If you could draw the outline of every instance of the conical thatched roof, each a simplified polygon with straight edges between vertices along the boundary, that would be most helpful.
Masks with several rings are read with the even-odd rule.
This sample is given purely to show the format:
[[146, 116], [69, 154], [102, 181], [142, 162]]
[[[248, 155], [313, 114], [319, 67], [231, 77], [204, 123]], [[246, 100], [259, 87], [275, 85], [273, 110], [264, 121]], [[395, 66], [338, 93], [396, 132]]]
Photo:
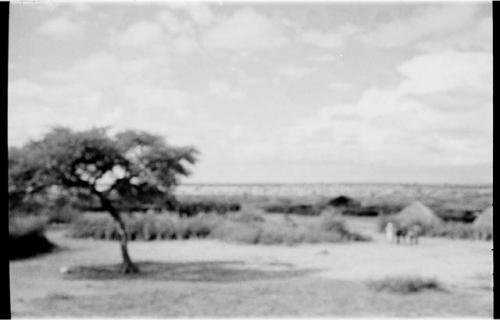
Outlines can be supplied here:
[[397, 214], [397, 220], [402, 224], [406, 225], [419, 224], [425, 226], [429, 226], [442, 221], [438, 216], [436, 216], [432, 210], [420, 202], [417, 201], [404, 208], [404, 209]]
[[474, 222], [474, 226], [479, 227], [493, 228], [493, 206], [490, 206], [490, 207], [486, 209], [476, 218]]
[[342, 195], [335, 198], [330, 199], [328, 202], [329, 205], [335, 207], [355, 207], [360, 206], [360, 202], [352, 198], [347, 196]]

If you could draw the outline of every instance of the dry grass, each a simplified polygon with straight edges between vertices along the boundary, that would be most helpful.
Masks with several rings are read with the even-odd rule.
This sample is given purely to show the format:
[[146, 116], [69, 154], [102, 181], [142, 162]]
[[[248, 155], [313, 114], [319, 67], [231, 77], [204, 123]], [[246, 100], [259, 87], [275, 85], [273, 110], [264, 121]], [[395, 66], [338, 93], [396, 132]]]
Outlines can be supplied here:
[[[325, 211], [321, 217], [315, 219], [313, 223], [306, 225], [301, 225], [294, 223], [292, 218], [288, 217], [283, 219], [266, 219], [262, 213], [254, 210], [244, 210], [238, 213], [224, 217], [214, 213], [204, 214], [199, 214], [193, 217], [182, 217], [172, 214], [137, 214], [124, 216], [129, 235], [131, 240], [183, 239], [196, 238], [212, 238], [235, 242], [254, 244], [281, 244], [292, 245], [300, 243], [337, 242], [370, 240], [368, 238], [348, 230], [342, 218], [334, 212]], [[119, 237], [116, 224], [108, 214], [88, 213], [75, 221], [68, 235], [77, 238], [87, 238], [115, 240]]]
[[[381, 239], [364, 243], [305, 245], [291, 247], [240, 245], [208, 240], [136, 242], [130, 243], [130, 253], [136, 262], [141, 263], [145, 271], [154, 271], [158, 276], [126, 280], [116, 277], [107, 281], [93, 280], [69, 280], [58, 271], [63, 266], [88, 266], [112, 268], [120, 262], [119, 247], [114, 242], [66, 238], [60, 233], [49, 232], [49, 239], [68, 249], [42, 258], [11, 262], [11, 296], [13, 317], [112, 317], [161, 317], [399, 317], [492, 317], [493, 293], [478, 286], [487, 283], [486, 279], [478, 280], [477, 275], [491, 274], [492, 262], [490, 245], [484, 242], [470, 241], [453, 241], [446, 239], [427, 239], [413, 248], [389, 245]], [[365, 281], [390, 275], [402, 276], [415, 273], [424, 278], [436, 277], [449, 291], [423, 290], [418, 294], [396, 294], [373, 291], [365, 285]], [[153, 260], [156, 265], [144, 266], [145, 261]], [[293, 273], [304, 270], [317, 270], [312, 273]], [[362, 219], [373, 226], [374, 220]], [[318, 254], [326, 249], [328, 255]], [[349, 227], [354, 225], [347, 220]], [[262, 272], [269, 269], [275, 272]]]
[[432, 278], [425, 278], [417, 276], [405, 276], [401, 277], [387, 277], [383, 279], [375, 280], [368, 281], [367, 284], [370, 288], [376, 291], [386, 291], [400, 294], [404, 294], [417, 293], [426, 290], [437, 290], [442, 291], [443, 289], [436, 279]]

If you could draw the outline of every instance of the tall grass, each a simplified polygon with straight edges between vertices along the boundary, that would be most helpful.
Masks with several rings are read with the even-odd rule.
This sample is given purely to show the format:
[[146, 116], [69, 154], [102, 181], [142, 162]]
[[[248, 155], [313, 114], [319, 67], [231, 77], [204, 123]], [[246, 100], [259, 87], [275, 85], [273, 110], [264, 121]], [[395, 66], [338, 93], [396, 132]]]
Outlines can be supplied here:
[[[313, 223], [306, 225], [299, 225], [286, 219], [278, 220], [266, 219], [262, 213], [249, 210], [244, 210], [236, 214], [225, 217], [214, 213], [202, 214], [191, 217], [180, 217], [172, 213], [154, 214], [142, 214], [124, 215], [126, 226], [131, 240], [181, 239], [198, 238], [210, 238], [242, 243], [257, 244], [286, 244], [291, 245], [303, 242], [327, 242], [360, 241], [368, 239], [347, 229], [343, 220], [336, 215], [324, 214]], [[75, 221], [70, 230], [69, 236], [81, 238], [110, 239], [108, 240], [118, 239], [118, 231], [115, 223], [110, 216], [100, 213], [87, 213]]]

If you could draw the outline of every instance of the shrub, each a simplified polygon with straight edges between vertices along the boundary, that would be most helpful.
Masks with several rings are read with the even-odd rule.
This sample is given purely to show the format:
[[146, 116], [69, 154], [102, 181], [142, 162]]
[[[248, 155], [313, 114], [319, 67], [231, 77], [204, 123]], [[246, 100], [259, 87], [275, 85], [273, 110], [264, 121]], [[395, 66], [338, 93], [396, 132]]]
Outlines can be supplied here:
[[373, 206], [372, 206], [367, 207], [353, 208], [348, 208], [344, 210], [343, 210], [342, 214], [347, 215], [355, 216], [374, 217], [379, 215], [379, 212], [377, 208]]
[[464, 223], [458, 222], [447, 222], [435, 226], [431, 229], [427, 230], [426, 235], [433, 237], [446, 237], [454, 239], [468, 239], [487, 240], [491, 240], [493, 237], [493, 230], [491, 229]]
[[245, 210], [238, 212], [235, 214], [230, 216], [229, 218], [234, 221], [245, 223], [259, 222], [263, 222], [266, 220], [265, 219], [262, 213], [256, 210]]
[[225, 220], [215, 228], [210, 235], [211, 238], [224, 240], [234, 242], [246, 243], [251, 244], [255, 244], [259, 243], [259, 239], [261, 230], [259, 226], [254, 222], [250, 223], [248, 222], [244, 223], [231, 220]]
[[72, 205], [66, 204], [62, 206], [54, 205], [50, 206], [41, 210], [41, 215], [48, 218], [48, 223], [69, 223], [75, 219], [80, 213], [79, 211], [75, 209]]
[[471, 210], [465, 210], [449, 209], [446, 209], [442, 210], [436, 211], [437, 216], [439, 216], [442, 220], [446, 221], [453, 222], [472, 223], [476, 218], [477, 214], [475, 211]]
[[[466, 239], [489, 240], [493, 239], [493, 229], [488, 227], [478, 226], [474, 224], [459, 222], [440, 222], [432, 225], [422, 226], [422, 236], [439, 237], [444, 237], [454, 239]], [[379, 220], [378, 227], [379, 231], [383, 232], [387, 223], [391, 222], [397, 226], [400, 225], [400, 221], [394, 216], [382, 216]]]
[[[191, 217], [180, 217], [170, 213], [156, 214], [144, 214], [124, 215], [124, 220], [131, 240], [179, 239], [200, 238], [210, 237], [215, 239], [254, 244], [294, 244], [304, 242], [321, 242], [358, 241], [367, 240], [367, 238], [349, 231], [339, 216], [327, 211], [323, 214], [322, 218], [310, 225], [298, 226], [295, 222], [290, 223], [286, 218], [282, 221], [267, 221], [260, 212], [250, 211], [244, 211], [232, 216], [224, 217], [215, 213], [201, 214]], [[74, 222], [69, 232], [69, 236], [80, 238], [89, 238], [115, 240], [119, 238], [116, 224], [109, 215], [101, 213], [86, 213]]]
[[175, 210], [182, 216], [190, 217], [200, 213], [204, 213], [215, 212], [220, 214], [224, 214], [228, 212], [238, 211], [241, 209], [241, 205], [238, 203], [222, 201], [204, 200], [198, 201], [180, 202], [175, 206]]
[[378, 280], [374, 280], [368, 281], [367, 285], [372, 289], [376, 291], [385, 291], [402, 294], [407, 294], [416, 293], [425, 290], [442, 290], [441, 285], [433, 278], [426, 278], [415, 276], [406, 276], [402, 277], [388, 277]]
[[284, 203], [280, 204], [275, 204], [263, 207], [265, 211], [271, 213], [280, 213], [293, 214], [309, 216], [316, 216], [320, 215], [323, 208], [323, 206], [308, 204], [289, 204]]
[[9, 258], [10, 260], [30, 257], [38, 254], [52, 251], [55, 247], [52, 243], [48, 241], [44, 234], [44, 229], [47, 222], [45, 218], [41, 218], [32, 216], [20, 217], [15, 217], [11, 216], [9, 219]]
[[346, 227], [345, 220], [340, 215], [335, 213], [335, 211], [325, 210], [322, 214], [319, 221], [309, 226], [309, 227], [305, 236], [306, 242], [329, 242], [352, 241], [368, 241], [370, 238], [351, 231]]
[[[180, 218], [172, 214], [164, 213], [162, 214], [138, 214], [124, 215], [124, 219], [130, 240], [180, 239], [187, 239], [193, 237], [206, 237], [220, 222], [221, 217], [213, 213], [209, 214], [205, 214], [187, 218]], [[89, 238], [113, 240], [119, 239], [118, 228], [112, 217], [107, 214], [101, 213], [86, 213], [76, 220], [71, 227], [68, 235], [72, 237], [81, 238]]]

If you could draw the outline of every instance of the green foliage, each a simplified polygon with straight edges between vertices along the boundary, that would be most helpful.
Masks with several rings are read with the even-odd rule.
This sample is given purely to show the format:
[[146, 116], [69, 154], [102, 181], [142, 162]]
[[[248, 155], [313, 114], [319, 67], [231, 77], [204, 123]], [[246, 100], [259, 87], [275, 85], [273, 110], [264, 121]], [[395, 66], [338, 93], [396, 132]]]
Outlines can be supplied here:
[[9, 257], [11, 260], [25, 258], [37, 255], [38, 254], [49, 252], [54, 249], [55, 246], [47, 240], [44, 234], [44, 229], [47, 221], [43, 218], [29, 216], [25, 217], [15, 216], [11, 216], [9, 219], [9, 242], [8, 246], [9, 250]]
[[402, 277], [388, 277], [378, 280], [374, 280], [368, 281], [367, 285], [372, 289], [376, 291], [386, 291], [394, 293], [403, 294], [407, 294], [416, 293], [420, 292], [424, 290], [442, 290], [441, 285], [433, 278], [426, 278], [415, 276], [406, 276]]

